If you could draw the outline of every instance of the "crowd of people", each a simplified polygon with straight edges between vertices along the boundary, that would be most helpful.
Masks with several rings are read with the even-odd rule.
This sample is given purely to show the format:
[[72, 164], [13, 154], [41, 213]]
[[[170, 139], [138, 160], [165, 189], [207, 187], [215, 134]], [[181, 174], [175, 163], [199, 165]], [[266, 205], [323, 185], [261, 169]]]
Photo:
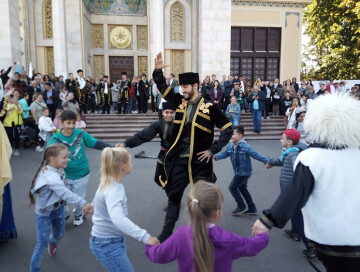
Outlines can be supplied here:
[[[1, 125], [1, 176], [3, 195], [0, 207], [3, 216], [0, 224], [1, 240], [15, 239], [17, 235], [12, 213], [10, 188], [11, 172], [9, 161], [10, 155], [19, 156], [19, 129], [24, 124], [35, 127], [39, 136], [37, 151], [44, 151], [43, 158], [31, 184], [29, 195], [31, 203], [35, 205], [37, 241], [30, 264], [30, 271], [40, 271], [42, 257], [46, 249], [52, 257], [58, 253], [57, 243], [65, 235], [65, 221], [71, 216], [66, 202], [75, 204], [73, 226], [83, 225], [83, 215], [93, 213], [93, 226], [89, 243], [94, 257], [109, 271], [134, 271], [126, 252], [125, 234], [145, 244], [145, 253], [150, 261], [160, 264], [178, 260], [179, 271], [231, 271], [233, 260], [243, 256], [254, 256], [266, 247], [269, 241], [269, 232], [272, 227], [282, 227], [291, 218], [292, 230], [285, 230], [284, 234], [295, 241], [302, 241], [306, 247], [301, 254], [308, 258], [319, 257], [328, 271], [355, 271], [359, 268], [360, 241], [350, 234], [341, 235], [353, 214], [353, 206], [358, 204], [359, 183], [355, 181], [360, 177], [356, 164], [359, 158], [360, 132], [350, 121], [359, 120], [359, 85], [354, 86], [349, 94], [345, 94], [344, 83], [322, 85], [316, 94], [311, 82], [298, 84], [295, 78], [280, 84], [278, 78], [271, 82], [264, 82], [258, 77], [251, 88], [244, 78], [235, 74], [219, 82], [214, 74], [200, 82], [198, 73], [184, 73], [179, 75], [179, 82], [172, 73], [168, 79], [164, 77], [163, 68], [167, 67], [158, 53], [152, 79], [148, 82], [145, 74], [130, 81], [125, 73], [114, 83], [109, 83], [107, 75], [101, 75], [98, 84], [92, 78], [84, 78], [82, 69], [77, 71], [78, 77], [66, 79], [39, 75], [35, 70], [32, 80], [23, 73], [15, 73], [15, 79], [7, 77], [11, 69], [0, 71], [3, 89], [0, 109]], [[157, 133], [162, 140], [154, 181], [163, 188], [168, 198], [168, 205], [162, 231], [156, 238], [127, 218], [127, 200], [122, 178], [132, 172], [131, 156], [126, 147], [132, 148], [152, 139]], [[212, 160], [220, 160], [229, 157], [235, 173], [228, 187], [237, 205], [231, 215], [257, 215], [258, 211], [246, 185], [253, 172], [250, 157], [261, 161], [267, 169], [281, 165], [280, 185], [281, 193], [275, 204], [253, 225], [251, 238], [239, 236], [216, 226], [221, 214], [223, 195], [214, 184], [216, 180]], [[135, 113], [146, 114], [149, 100], [161, 119], [125, 141], [114, 146], [96, 139], [84, 130], [86, 124], [81, 115], [91, 112], [128, 114]], [[284, 129], [280, 140], [283, 151], [278, 157], [265, 157], [254, 150], [245, 141], [246, 132], [241, 125], [240, 111], [252, 111], [254, 132], [261, 133], [261, 119], [276, 115], [284, 115]], [[90, 170], [85, 147], [101, 150], [101, 180], [91, 205], [85, 199]], [[187, 202], [191, 225], [181, 227], [173, 233], [175, 224], [179, 217], [182, 196], [188, 184], [192, 185]], [[341, 206], [329, 202], [345, 196], [353, 202]], [[329, 224], [327, 206], [337, 223]], [[219, 138], [214, 140], [214, 126], [221, 130]], [[337, 163], [349, 171], [341, 175]], [[353, 218], [355, 231], [359, 218], [356, 214]], [[343, 161], [339, 162], [336, 156], [341, 156]], [[332, 175], [323, 173], [329, 170]], [[325, 186], [330, 181], [332, 186]]]

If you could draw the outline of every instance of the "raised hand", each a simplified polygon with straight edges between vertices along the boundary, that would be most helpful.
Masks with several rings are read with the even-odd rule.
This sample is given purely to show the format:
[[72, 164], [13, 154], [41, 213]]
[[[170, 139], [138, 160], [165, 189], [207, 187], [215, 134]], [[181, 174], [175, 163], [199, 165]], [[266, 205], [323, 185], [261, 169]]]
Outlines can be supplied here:
[[160, 242], [156, 237], [150, 236], [150, 237], [145, 243], [145, 244], [154, 245], [155, 245], [155, 246], [160, 244]]
[[260, 219], [256, 220], [252, 228], [252, 236], [254, 236], [260, 233], [265, 233], [269, 234], [269, 230], [266, 226], [262, 224], [260, 220], [258, 220]]
[[160, 53], [158, 53], [155, 59], [155, 69], [161, 70], [162, 69], [169, 66], [169, 65], [164, 64], [162, 56], [162, 55], [161, 51]]

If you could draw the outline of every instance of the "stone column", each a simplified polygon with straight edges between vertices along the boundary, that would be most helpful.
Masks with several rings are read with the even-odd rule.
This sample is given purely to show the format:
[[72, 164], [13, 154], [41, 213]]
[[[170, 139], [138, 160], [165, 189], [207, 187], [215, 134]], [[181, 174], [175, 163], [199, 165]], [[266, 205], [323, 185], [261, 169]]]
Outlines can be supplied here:
[[[19, 10], [18, 1], [10, 0], [4, 0], [0, 2], [0, 10], [2, 10], [1, 24], [1, 28], [0, 51], [1, 52], [0, 59], [0, 69], [6, 69], [11, 66], [13, 62], [20, 62], [22, 54], [21, 47], [20, 25], [19, 14]], [[12, 70], [10, 74], [13, 74], [14, 70]], [[17, 69], [14, 66], [13, 69]]]
[[205, 76], [215, 74], [220, 81], [223, 74], [229, 74], [230, 70], [230, 59], [231, 37], [231, 0], [199, 0], [199, 46], [198, 57], [200, 80], [203, 80]]
[[64, 0], [52, 0], [52, 6], [53, 28], [54, 59], [55, 73], [56, 76], [63, 75], [67, 79], [68, 71], [68, 64], [66, 40], [65, 16], [65, 11]]
[[152, 0], [148, 2], [148, 7], [149, 29], [149, 51], [150, 71], [151, 75], [149, 75], [149, 79], [152, 77], [152, 73], [155, 68], [154, 59], [157, 53], [162, 52], [163, 57], [164, 59], [164, 26], [163, 9], [164, 5], [163, 0]]
[[82, 15], [81, 10], [82, 0], [65, 0], [65, 8], [66, 6], [65, 14], [66, 20], [65, 18], [66, 36], [67, 41], [66, 43], [67, 47], [68, 69], [68, 73], [73, 72], [75, 77], [77, 76], [76, 72], [79, 68], [85, 70], [85, 63], [83, 57], [83, 37]]

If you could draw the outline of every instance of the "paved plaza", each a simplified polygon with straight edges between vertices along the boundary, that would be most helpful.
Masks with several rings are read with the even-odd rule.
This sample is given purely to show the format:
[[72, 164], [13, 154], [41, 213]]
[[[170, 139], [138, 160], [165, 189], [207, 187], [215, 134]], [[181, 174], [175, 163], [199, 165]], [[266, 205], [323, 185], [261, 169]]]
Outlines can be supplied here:
[[[21, 149], [21, 157], [12, 157], [11, 162], [14, 178], [11, 184], [13, 203], [13, 210], [19, 239], [0, 244], [0, 272], [17, 272], [28, 271], [32, 252], [36, 241], [35, 218], [34, 207], [29, 207], [28, 193], [33, 176], [40, 161], [42, 153], [37, 153], [33, 149], [25, 150]], [[133, 172], [124, 179], [124, 185], [127, 191], [129, 218], [153, 235], [158, 235], [162, 228], [167, 200], [165, 193], [153, 182], [156, 160], [152, 159], [133, 159]], [[59, 251], [57, 257], [51, 257], [46, 253], [43, 258], [42, 271], [61, 272], [84, 271], [89, 272], [106, 270], [96, 261], [89, 248], [89, 238], [92, 225], [91, 215], [88, 215], [83, 225], [76, 228], [72, 226], [73, 216], [66, 223], [66, 229], [65, 236], [58, 245]], [[233, 271], [284, 271], [301, 272], [314, 271], [305, 258], [300, 253], [304, 247], [301, 243], [292, 241], [283, 235], [283, 230], [272, 229], [269, 246], [256, 257], [239, 259], [234, 262]], [[257, 217], [253, 216], [245, 216], [235, 217], [230, 214], [235, 207], [235, 202], [227, 188], [233, 176], [230, 159], [214, 162], [217, 178], [217, 183], [224, 195], [223, 215], [218, 225], [237, 234], [245, 236], [251, 236], [251, 227]], [[249, 188], [259, 212], [268, 207], [274, 202], [280, 191], [279, 182], [280, 168], [266, 169], [262, 163], [253, 160], [254, 173], [249, 181]], [[144, 253], [144, 244], [127, 237], [128, 255], [136, 271], [152, 272], [159, 271], [177, 271], [177, 262], [164, 265], [150, 263]], [[87, 190], [87, 200], [91, 201], [98, 187], [100, 168], [100, 151], [88, 149], [87, 154], [90, 162], [91, 176]], [[250, 141], [251, 146], [265, 156], [275, 156], [281, 154], [280, 141]], [[159, 148], [159, 143], [149, 143], [129, 151], [134, 155], [143, 149], [149, 156], [157, 156]], [[186, 224], [185, 198], [188, 190], [185, 191], [179, 223], [177, 225]], [[324, 271], [319, 261], [315, 260], [315, 264]]]

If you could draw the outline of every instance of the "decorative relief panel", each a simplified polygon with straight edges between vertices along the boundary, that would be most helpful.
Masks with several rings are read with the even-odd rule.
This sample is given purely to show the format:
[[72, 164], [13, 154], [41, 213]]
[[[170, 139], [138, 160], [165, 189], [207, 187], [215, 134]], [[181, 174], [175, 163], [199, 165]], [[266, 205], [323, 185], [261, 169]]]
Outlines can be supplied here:
[[118, 49], [126, 49], [131, 50], [132, 48], [132, 37], [131, 35], [132, 31], [132, 27], [130, 26], [118, 26], [110, 25], [108, 26], [109, 40], [109, 48]]
[[171, 6], [170, 11], [170, 42], [185, 42], [185, 10], [183, 5], [179, 2], [176, 2]]
[[171, 73], [174, 73], [176, 78], [178, 78], [178, 76], [180, 73], [184, 73], [185, 67], [185, 55], [183, 50], [171, 50]]
[[148, 50], [148, 27], [146, 26], [137, 26], [137, 44], [138, 50]]
[[138, 74], [139, 76], [144, 73], [144, 74], [148, 74], [148, 57], [146, 56], [139, 56], [138, 59]]
[[52, 39], [53, 37], [53, 28], [52, 9], [52, 2], [51, 0], [47, 0], [43, 2], [43, 10], [42, 14], [43, 20], [43, 33], [44, 39]]
[[55, 72], [54, 63], [54, 52], [53, 47], [46, 47], [46, 58], [47, 72], [49, 76]]
[[93, 58], [94, 69], [94, 73], [93, 76], [96, 81], [99, 77], [101, 73], [102, 75], [105, 71], [105, 67], [104, 56], [102, 55], [94, 55]]
[[302, 3], [281, 2], [267, 1], [269, 2], [253, 1], [246, 1], [236, 0], [232, 0], [232, 5], [237, 6], [257, 6], [276, 7], [281, 7], [300, 8], [305, 8], [309, 3], [308, 4]]
[[92, 44], [93, 48], [104, 48], [104, 29], [103, 25], [94, 25], [96, 24], [92, 25]]

